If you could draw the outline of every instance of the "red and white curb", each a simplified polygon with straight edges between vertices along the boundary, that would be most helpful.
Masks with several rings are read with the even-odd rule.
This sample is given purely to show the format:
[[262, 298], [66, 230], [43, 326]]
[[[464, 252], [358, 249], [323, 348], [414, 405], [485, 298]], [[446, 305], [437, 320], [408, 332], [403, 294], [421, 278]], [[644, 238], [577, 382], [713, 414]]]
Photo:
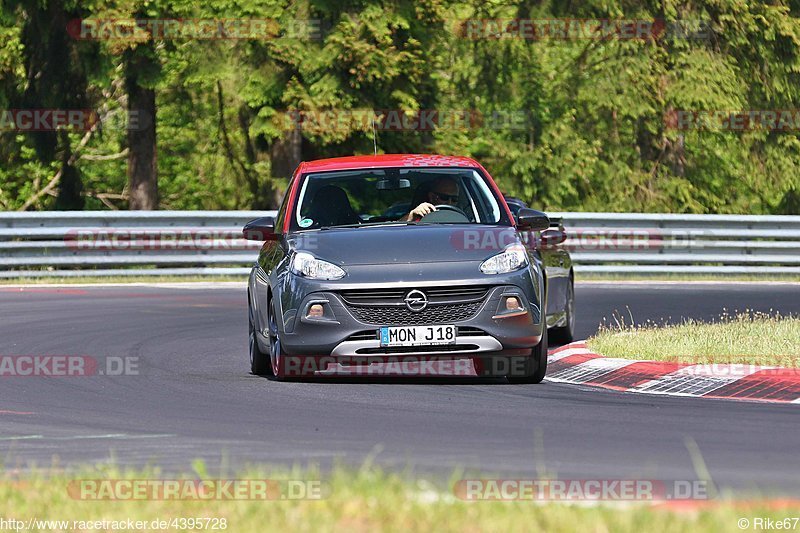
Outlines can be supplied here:
[[687, 364], [683, 363], [609, 358], [593, 352], [586, 347], [585, 340], [554, 349], [548, 356], [547, 381], [593, 386], [620, 391], [653, 394], [800, 404], [800, 369], [742, 364]]

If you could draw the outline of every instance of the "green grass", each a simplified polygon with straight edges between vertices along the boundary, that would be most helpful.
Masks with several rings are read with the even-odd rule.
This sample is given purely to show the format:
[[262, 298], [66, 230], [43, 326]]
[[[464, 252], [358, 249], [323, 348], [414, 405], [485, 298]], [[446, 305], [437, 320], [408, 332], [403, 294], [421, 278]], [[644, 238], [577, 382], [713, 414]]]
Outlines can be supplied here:
[[746, 311], [731, 314], [725, 313], [713, 323], [687, 319], [677, 324], [657, 324], [650, 322], [635, 327], [619, 315], [614, 317], [611, 324], [606, 322], [587, 342], [589, 348], [608, 357], [649, 360], [672, 361], [687, 363], [737, 363], [780, 366], [790, 368], [800, 368], [800, 317]]
[[[404, 474], [390, 474], [374, 468], [355, 470], [338, 468], [321, 477], [326, 496], [323, 500], [271, 501], [168, 501], [148, 500], [126, 501], [87, 501], [71, 498], [66, 489], [72, 479], [150, 479], [164, 477], [175, 479], [174, 475], [165, 476], [157, 470], [134, 471], [103, 468], [99, 470], [87, 469], [71, 474], [60, 471], [0, 475], [0, 499], [3, 518], [66, 520], [148, 520], [186, 517], [225, 518], [229, 532], [268, 531], [352, 531], [357, 532], [388, 531], [533, 531], [566, 532], [583, 531], [606, 532], [668, 531], [672, 532], [735, 531], [738, 518], [770, 517], [776, 520], [800, 515], [800, 503], [790, 503], [782, 508], [763, 500], [742, 507], [731, 501], [722, 501], [687, 512], [655, 508], [647, 504], [585, 506], [559, 503], [464, 501], [455, 497], [450, 488], [452, 483], [423, 481]], [[320, 479], [319, 473], [312, 470], [275, 472], [262, 469], [255, 469], [220, 478], [259, 479]], [[202, 468], [188, 476], [193, 479], [208, 479]]]
[[741, 274], [732, 275], [675, 273], [659, 274], [639, 274], [629, 273], [619, 274], [585, 273], [578, 272], [575, 277], [577, 282], [586, 281], [596, 282], [635, 281], [645, 282], [650, 281], [695, 282], [800, 282], [800, 275], [751, 275]]

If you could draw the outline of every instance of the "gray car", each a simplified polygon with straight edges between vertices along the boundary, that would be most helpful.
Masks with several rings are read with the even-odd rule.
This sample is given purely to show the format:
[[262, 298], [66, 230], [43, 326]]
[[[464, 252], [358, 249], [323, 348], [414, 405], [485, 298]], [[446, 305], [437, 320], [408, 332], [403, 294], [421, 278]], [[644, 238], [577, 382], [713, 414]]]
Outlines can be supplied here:
[[545, 376], [547, 364], [547, 326], [563, 329], [570, 326], [571, 263], [546, 272], [542, 256], [561, 252], [543, 251], [541, 231], [553, 233], [548, 217], [541, 212], [521, 207], [514, 216], [488, 172], [474, 160], [458, 157], [407, 155], [334, 158], [302, 163], [294, 174], [277, 216], [253, 220], [244, 229], [245, 238], [265, 241], [248, 283], [250, 363], [252, 373], [283, 379], [325, 375], [344, 368], [363, 368], [412, 361], [421, 375], [443, 361], [469, 361], [479, 376], [506, 377], [514, 383], [539, 383]]

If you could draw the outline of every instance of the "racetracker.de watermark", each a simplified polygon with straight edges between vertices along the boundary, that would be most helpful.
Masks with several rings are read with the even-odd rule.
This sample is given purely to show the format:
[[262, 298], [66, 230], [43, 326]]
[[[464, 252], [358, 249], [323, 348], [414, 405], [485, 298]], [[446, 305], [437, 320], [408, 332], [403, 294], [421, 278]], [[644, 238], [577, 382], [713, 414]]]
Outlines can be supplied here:
[[150, 126], [152, 122], [150, 114], [141, 110], [119, 111], [102, 116], [94, 109], [58, 109], [30, 108], [28, 109], [10, 109], [0, 110], [0, 131], [13, 131], [23, 133], [30, 133], [56, 131], [85, 132], [94, 129], [140, 131]]
[[800, 132], [800, 109], [754, 109], [750, 110], [669, 110], [663, 117], [665, 127], [669, 130], [680, 131], [742, 132], [750, 131], [789, 132]]
[[[522, 240], [528, 246], [546, 250], [563, 247], [571, 251], [620, 251], [643, 252], [666, 249], [674, 250], [687, 249], [701, 249], [707, 246], [708, 239], [713, 237], [713, 230], [694, 230], [599, 228], [595, 229], [569, 228], [563, 231], [552, 228], [541, 232], [524, 231], [519, 233]], [[517, 242], [517, 233], [512, 229], [480, 228], [476, 229], [455, 229], [450, 236], [450, 245], [457, 250], [483, 250], [490, 251], [501, 250]]]
[[0, 530], [13, 530], [18, 532], [31, 531], [165, 531], [207, 530], [222, 531], [228, 529], [228, 520], [224, 517], [177, 517], [173, 516], [168, 519], [159, 518], [144, 520], [136, 520], [131, 518], [115, 520], [107, 519], [69, 520], [29, 518], [24, 520], [13, 518], [0, 517]]
[[[645, 252], [657, 250], [678, 250], [701, 249], [707, 247], [713, 235], [713, 230], [653, 229], [600, 228], [594, 229], [570, 228], [566, 233], [566, 240], [562, 243], [568, 250], [577, 252], [590, 251], [638, 251]], [[541, 246], [545, 248], [555, 245], [544, 238]]]
[[269, 40], [282, 39], [321, 40], [323, 36], [322, 21], [318, 19], [298, 19], [290, 20], [263, 18], [250, 19], [240, 18], [213, 19], [135, 18], [92, 18], [90, 19], [72, 19], [67, 26], [67, 31], [72, 38], [78, 40], [117, 41], [181, 40]]
[[481, 129], [523, 131], [527, 131], [531, 126], [530, 115], [527, 111], [509, 111], [505, 110], [483, 111], [472, 109], [426, 109], [415, 111], [407, 111], [399, 109], [329, 109], [327, 110], [290, 110], [276, 114], [273, 118], [273, 123], [282, 130], [302, 129], [312, 131], [372, 131], [373, 127], [377, 131], [418, 131], [427, 132], [436, 130], [461, 131]]
[[9, 110], [0, 110], [0, 131], [38, 132], [63, 130], [76, 131], [89, 131], [99, 122], [99, 116], [94, 110], [88, 109], [11, 109]]
[[19, 377], [76, 377], [99, 376], [132, 376], [141, 374], [141, 370], [139, 357], [133, 356], [118, 357], [116, 356], [98, 357], [83, 355], [36, 354], [38, 355], [0, 355], [0, 378]]
[[96, 500], [104, 501], [165, 500], [171, 501], [248, 500], [262, 501], [287, 500], [321, 500], [327, 496], [327, 487], [319, 480], [293, 479], [200, 479], [80, 479], [70, 481], [67, 486], [67, 492], [70, 498], [77, 500], [92, 501]]
[[756, 374], [759, 378], [766, 377], [778, 379], [785, 378], [795, 382], [800, 374], [800, 356], [753, 356], [742, 354], [740, 359], [747, 359], [749, 363], [693, 363], [689, 357], [676, 359], [681, 367], [675, 372], [675, 376], [690, 376], [714, 378], [743, 378]]
[[[450, 358], [419, 356], [396, 356], [382, 355], [360, 356], [285, 355], [280, 358], [280, 372], [287, 377], [332, 376], [370, 376], [374, 377], [393, 376], [419, 377], [460, 376], [472, 377], [476, 376], [475, 364], [470, 357], [454, 357]], [[379, 339], [376, 332], [375, 340]]]
[[469, 40], [497, 40], [516, 39], [536, 41], [613, 40], [634, 40], [685, 39], [708, 40], [712, 34], [709, 21], [700, 20], [628, 19], [590, 19], [568, 18], [534, 19], [512, 18], [508, 19], [465, 19], [456, 21], [453, 26], [457, 36]]
[[711, 487], [708, 482], [701, 480], [670, 480], [624, 479], [462, 479], [454, 484], [453, 493], [460, 499], [470, 501], [532, 501], [567, 502], [601, 501], [654, 502], [682, 500], [708, 500]]
[[242, 230], [189, 228], [149, 229], [122, 228], [71, 229], [64, 236], [66, 247], [71, 250], [88, 252], [103, 251], [179, 250], [196, 251], [225, 250], [259, 250], [267, 236], [257, 232], [247, 236], [256, 240], [244, 240]]

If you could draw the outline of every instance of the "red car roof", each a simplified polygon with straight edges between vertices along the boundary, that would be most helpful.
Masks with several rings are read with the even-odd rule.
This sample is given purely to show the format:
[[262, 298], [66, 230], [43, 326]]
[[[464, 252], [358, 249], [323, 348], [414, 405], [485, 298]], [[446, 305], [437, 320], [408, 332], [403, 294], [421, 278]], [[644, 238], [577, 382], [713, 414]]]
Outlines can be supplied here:
[[449, 167], [482, 168], [475, 160], [467, 157], [421, 154], [385, 154], [373, 156], [354, 156], [324, 159], [301, 163], [299, 170], [301, 173], [370, 168], [400, 167]]

